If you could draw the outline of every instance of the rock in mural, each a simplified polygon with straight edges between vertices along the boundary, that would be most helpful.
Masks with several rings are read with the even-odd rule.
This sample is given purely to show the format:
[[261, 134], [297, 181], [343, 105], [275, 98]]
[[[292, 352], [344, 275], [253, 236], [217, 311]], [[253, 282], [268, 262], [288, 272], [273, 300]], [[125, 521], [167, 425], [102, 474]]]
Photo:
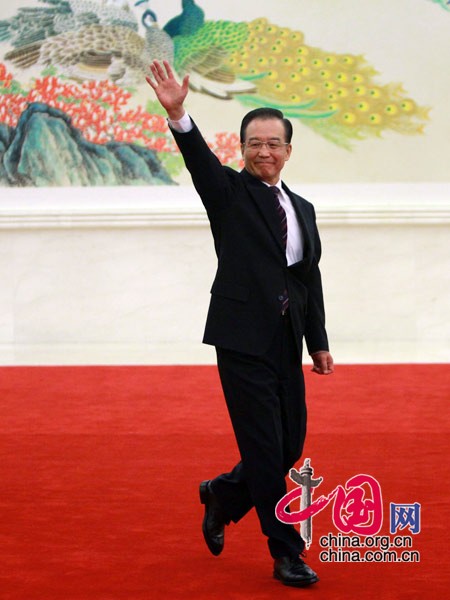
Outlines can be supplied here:
[[0, 181], [3, 186], [75, 186], [146, 185], [165, 185], [174, 183], [158, 159], [154, 151], [134, 144], [112, 141], [101, 145], [87, 141], [80, 131], [72, 126], [70, 118], [63, 112], [42, 103], [32, 103], [21, 115], [19, 122], [15, 128], [0, 124]]

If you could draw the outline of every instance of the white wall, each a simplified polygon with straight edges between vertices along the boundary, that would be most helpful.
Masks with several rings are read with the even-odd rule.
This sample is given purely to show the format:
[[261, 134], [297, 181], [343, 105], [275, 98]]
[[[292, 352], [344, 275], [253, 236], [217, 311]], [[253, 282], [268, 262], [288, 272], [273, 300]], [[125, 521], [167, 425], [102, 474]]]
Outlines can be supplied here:
[[[203, 210], [191, 187], [159, 188], [92, 188], [87, 199], [85, 189], [8, 189], [0, 205], [0, 364], [147, 364], [215, 362], [214, 350], [200, 343], [216, 263], [209, 229]], [[447, 362], [450, 356], [449, 279], [450, 268], [449, 249], [450, 197], [448, 184], [310, 185], [295, 190], [315, 203], [323, 245], [322, 271], [326, 296], [328, 331], [335, 360], [340, 363], [379, 362]]]

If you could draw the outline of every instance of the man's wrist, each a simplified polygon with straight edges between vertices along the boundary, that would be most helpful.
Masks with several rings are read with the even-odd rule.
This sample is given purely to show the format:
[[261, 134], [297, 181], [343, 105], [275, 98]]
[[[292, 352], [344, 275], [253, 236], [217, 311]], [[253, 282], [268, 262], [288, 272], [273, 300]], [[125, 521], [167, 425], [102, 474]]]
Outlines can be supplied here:
[[173, 119], [169, 117], [168, 122], [171, 128], [180, 133], [185, 133], [190, 131], [193, 127], [192, 121], [190, 117], [185, 110], [179, 119]]
[[176, 121], [182, 118], [186, 111], [185, 110], [183, 105], [169, 110], [167, 110], [168, 117], [172, 120]]

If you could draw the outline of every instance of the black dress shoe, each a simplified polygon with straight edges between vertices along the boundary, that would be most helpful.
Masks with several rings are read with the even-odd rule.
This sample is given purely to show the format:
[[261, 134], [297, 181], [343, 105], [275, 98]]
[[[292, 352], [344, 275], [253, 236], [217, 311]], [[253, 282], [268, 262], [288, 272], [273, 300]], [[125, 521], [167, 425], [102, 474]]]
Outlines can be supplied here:
[[227, 522], [223, 512], [216, 497], [211, 489], [210, 480], [205, 480], [200, 485], [200, 497], [201, 503], [205, 505], [205, 513], [202, 526], [203, 535], [207, 545], [212, 554], [217, 556], [222, 552], [224, 545], [224, 528]]
[[283, 557], [274, 560], [274, 570], [273, 574], [274, 578], [280, 580], [283, 584], [288, 586], [303, 587], [317, 582], [319, 579], [316, 573], [300, 558]]

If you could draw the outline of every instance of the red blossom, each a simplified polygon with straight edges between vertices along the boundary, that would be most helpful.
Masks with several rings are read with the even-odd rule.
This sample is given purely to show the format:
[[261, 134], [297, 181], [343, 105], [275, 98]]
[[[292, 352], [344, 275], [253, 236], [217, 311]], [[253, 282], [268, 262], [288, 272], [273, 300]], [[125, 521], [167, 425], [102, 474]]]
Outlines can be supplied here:
[[[147, 113], [142, 106], [130, 107], [128, 104], [133, 95], [108, 81], [93, 82], [87, 81], [81, 84], [64, 81], [55, 76], [45, 76], [35, 80], [32, 88], [16, 94], [0, 94], [0, 122], [15, 128], [22, 113], [30, 102], [40, 102], [62, 111], [70, 117], [74, 127], [81, 131], [88, 141], [99, 144], [104, 144], [112, 140], [128, 143], [138, 143], [157, 152], [180, 153], [168, 129], [166, 120], [162, 115]], [[215, 135], [214, 142], [209, 145], [224, 164], [239, 164], [239, 140], [235, 134], [222, 132]], [[13, 77], [0, 62], [0, 90], [10, 88]]]
[[2, 64], [0, 62], [0, 85], [5, 88], [9, 88], [11, 83], [13, 79], [12, 74], [8, 73], [6, 67]]
[[243, 163], [240, 152], [240, 146], [239, 137], [234, 133], [224, 132], [220, 132], [215, 135], [214, 141], [208, 144], [211, 149], [218, 157], [222, 164], [236, 164], [240, 167], [242, 167]]

